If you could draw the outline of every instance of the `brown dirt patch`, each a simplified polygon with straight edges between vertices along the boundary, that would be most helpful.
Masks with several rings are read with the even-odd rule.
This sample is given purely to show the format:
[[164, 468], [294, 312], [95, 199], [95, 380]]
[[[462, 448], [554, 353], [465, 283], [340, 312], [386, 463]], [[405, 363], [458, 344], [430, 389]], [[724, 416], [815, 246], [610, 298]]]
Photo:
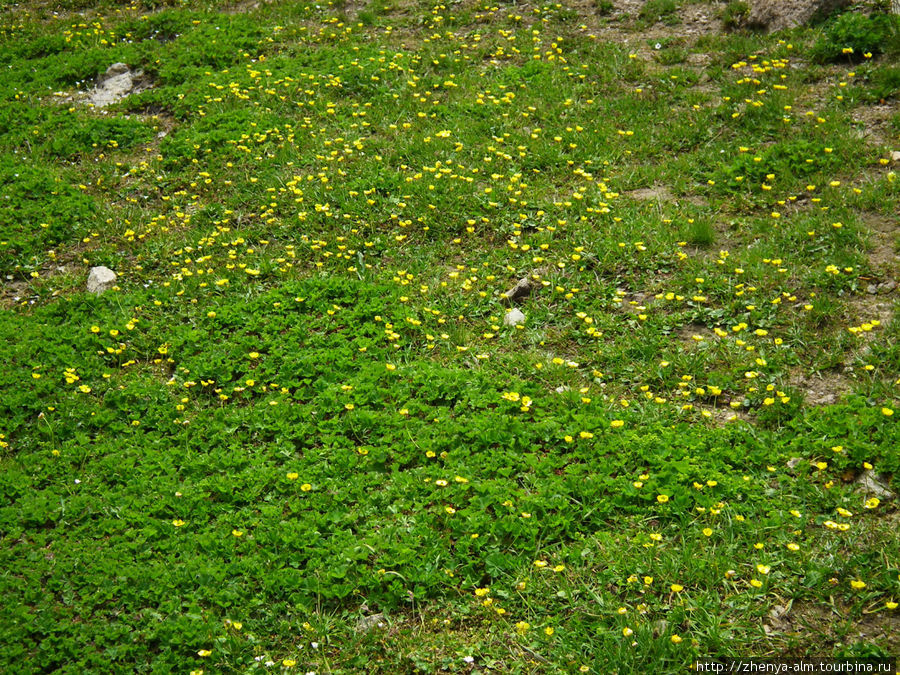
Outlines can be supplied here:
[[897, 248], [900, 237], [900, 219], [895, 219], [866, 215], [863, 219], [870, 232], [870, 249], [868, 253], [869, 260], [873, 267], [884, 273], [888, 276], [892, 276], [898, 261]]
[[883, 602], [854, 621], [848, 609], [836, 604], [829, 605], [802, 601], [773, 608], [766, 623], [771, 631], [799, 638], [799, 645], [792, 650], [801, 655], [808, 649], [820, 654], [830, 652], [832, 646], [840, 642], [857, 642], [876, 643], [894, 653], [900, 646], [900, 613], [880, 610]]
[[673, 195], [666, 186], [654, 185], [653, 187], [643, 188], [626, 192], [625, 196], [638, 201], [655, 201], [660, 202], [673, 200]]
[[853, 113], [853, 123], [857, 126], [859, 138], [877, 146], [883, 146], [890, 145], [900, 140], [900, 136], [892, 131], [891, 119], [897, 112], [897, 106], [890, 104], [877, 104], [858, 108]]
[[693, 347], [705, 343], [710, 343], [718, 340], [718, 338], [712, 330], [703, 325], [695, 324], [691, 324], [675, 329], [674, 334], [681, 343], [687, 347]]
[[803, 392], [805, 403], [815, 406], [823, 406], [838, 403], [843, 396], [852, 390], [852, 382], [848, 377], [841, 373], [831, 371], [812, 374], [805, 374], [801, 372], [793, 372], [788, 381], [790, 386]]
[[862, 295], [851, 298], [848, 302], [850, 314], [851, 326], [876, 320], [881, 323], [875, 330], [858, 333], [858, 335], [879, 335], [890, 323], [893, 317], [893, 300], [889, 297], [870, 295]]

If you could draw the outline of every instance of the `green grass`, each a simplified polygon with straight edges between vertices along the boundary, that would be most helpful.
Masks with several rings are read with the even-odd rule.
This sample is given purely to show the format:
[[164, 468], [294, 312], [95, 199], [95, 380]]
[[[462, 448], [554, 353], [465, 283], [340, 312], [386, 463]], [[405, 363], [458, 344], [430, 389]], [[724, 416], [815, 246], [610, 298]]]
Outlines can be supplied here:
[[[814, 65], [813, 57], [840, 52], [848, 20], [782, 35], [722, 34], [658, 37], [691, 3], [649, 2], [634, 23], [558, 4], [311, 3], [282, 0], [271, 3], [21, 3], [0, 13], [0, 341], [0, 560], [5, 611], [0, 624], [0, 670], [14, 672], [596, 672], [683, 672], [696, 658], [723, 656], [872, 656], [896, 654], [900, 574], [896, 500], [873, 500], [855, 482], [870, 466], [897, 493], [900, 446], [896, 291], [870, 295], [867, 288], [896, 278], [898, 118], [879, 102], [896, 96], [894, 51]], [[81, 96], [116, 61], [142, 71], [153, 87], [97, 111]], [[526, 322], [506, 327], [502, 294], [526, 276], [533, 290], [516, 303]], [[84, 292], [87, 271], [97, 264], [117, 271], [117, 287], [97, 297]], [[378, 613], [383, 626], [360, 630], [359, 619]]]

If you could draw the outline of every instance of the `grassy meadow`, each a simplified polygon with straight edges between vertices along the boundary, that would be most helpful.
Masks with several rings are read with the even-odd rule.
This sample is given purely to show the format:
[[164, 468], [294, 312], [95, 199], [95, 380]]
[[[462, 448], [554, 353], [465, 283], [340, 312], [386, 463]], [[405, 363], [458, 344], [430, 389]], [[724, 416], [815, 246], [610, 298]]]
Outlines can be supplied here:
[[[772, 36], [739, 27], [744, 4], [696, 0], [501, 2], [490, 0], [139, 0], [23, 0], [0, 7], [0, 591], [0, 671], [12, 673], [679, 673], [703, 656], [900, 656], [900, 321], [896, 317], [900, 223], [900, 25], [878, 2]], [[114, 63], [126, 63], [142, 86], [107, 107], [91, 105], [87, 95]], [[116, 285], [100, 295], [85, 292], [88, 271], [96, 265], [116, 271]]]

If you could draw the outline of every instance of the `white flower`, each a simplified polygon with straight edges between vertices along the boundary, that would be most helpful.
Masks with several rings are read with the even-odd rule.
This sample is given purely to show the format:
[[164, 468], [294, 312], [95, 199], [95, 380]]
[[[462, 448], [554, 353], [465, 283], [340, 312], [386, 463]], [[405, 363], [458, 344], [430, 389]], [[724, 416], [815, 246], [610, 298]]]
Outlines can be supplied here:
[[474, 662], [474, 657], [470, 656], [465, 656], [463, 659], [464, 662], [468, 664], [470, 664]]

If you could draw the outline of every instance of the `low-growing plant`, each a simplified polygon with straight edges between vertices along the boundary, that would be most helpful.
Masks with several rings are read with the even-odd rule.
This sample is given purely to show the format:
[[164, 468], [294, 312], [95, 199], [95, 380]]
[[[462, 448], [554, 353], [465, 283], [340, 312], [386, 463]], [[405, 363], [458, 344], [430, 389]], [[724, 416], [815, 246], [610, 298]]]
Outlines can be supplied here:
[[876, 12], [869, 14], [863, 12], [855, 11], [841, 14], [825, 26], [822, 38], [816, 43], [812, 50], [812, 57], [821, 62], [832, 62], [842, 60], [854, 62], [887, 52], [900, 52], [900, 18], [890, 14]]
[[731, 31], [736, 30], [743, 27], [750, 12], [750, 6], [745, 0], [731, 0], [720, 12], [720, 18], [725, 29]]
[[639, 11], [638, 16], [639, 20], [645, 24], [650, 25], [658, 22], [662, 22], [672, 26], [680, 21], [677, 13], [679, 5], [676, 0], [646, 0]]

